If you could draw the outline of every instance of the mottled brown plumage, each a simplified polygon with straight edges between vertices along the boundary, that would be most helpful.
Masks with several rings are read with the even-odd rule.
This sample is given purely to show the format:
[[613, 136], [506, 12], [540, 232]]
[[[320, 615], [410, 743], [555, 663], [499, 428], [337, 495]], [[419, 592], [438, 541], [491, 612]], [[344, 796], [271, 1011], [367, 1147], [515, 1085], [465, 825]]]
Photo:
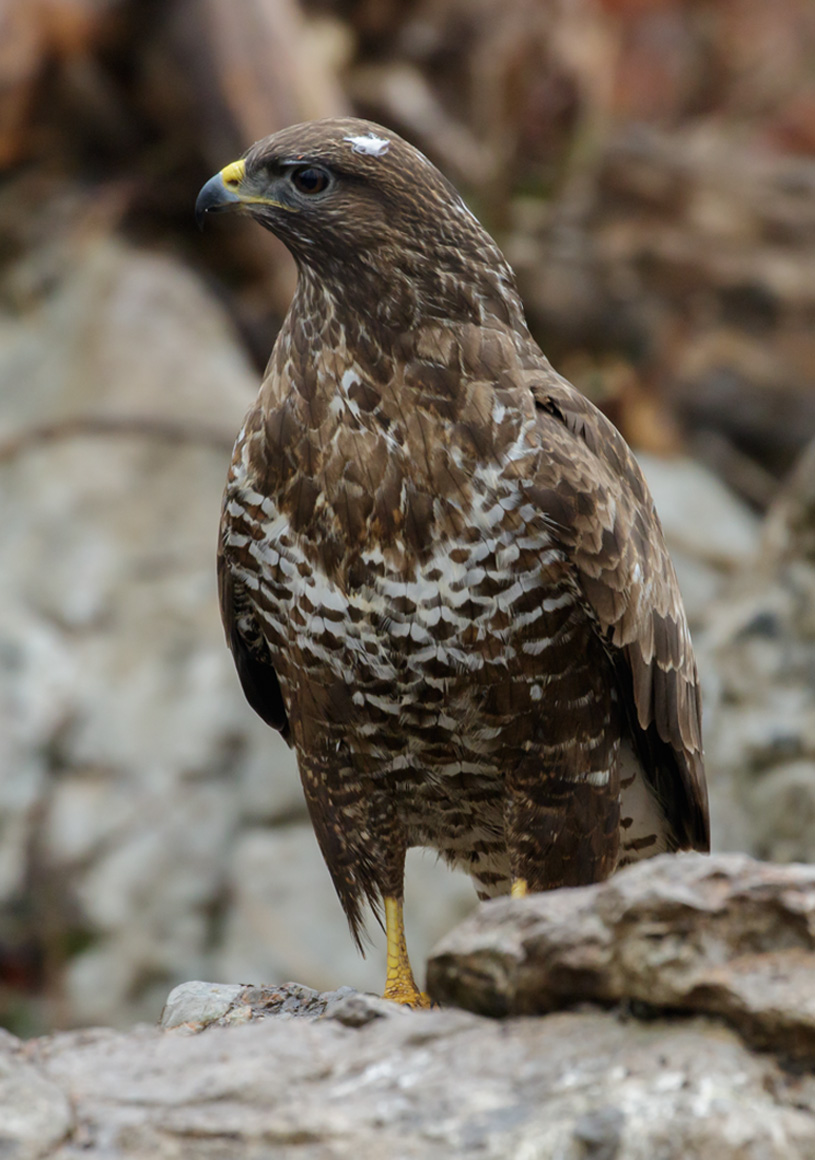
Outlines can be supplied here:
[[352, 930], [359, 938], [364, 900], [401, 899], [405, 849], [428, 845], [472, 874], [481, 897], [507, 892], [513, 880], [536, 890], [603, 879], [622, 863], [666, 849], [708, 849], [708, 826], [696, 669], [677, 583], [647, 486], [624, 440], [603, 416], [551, 368], [527, 329], [513, 274], [499, 251], [447, 181], [420, 153], [385, 128], [355, 120], [331, 120], [292, 127], [258, 143], [202, 190], [198, 212], [235, 204], [285, 241], [300, 270], [296, 296], [275, 345], [260, 393], [237, 440], [224, 501], [219, 558], [220, 593], [227, 635], [249, 703], [293, 743], [314, 828]]

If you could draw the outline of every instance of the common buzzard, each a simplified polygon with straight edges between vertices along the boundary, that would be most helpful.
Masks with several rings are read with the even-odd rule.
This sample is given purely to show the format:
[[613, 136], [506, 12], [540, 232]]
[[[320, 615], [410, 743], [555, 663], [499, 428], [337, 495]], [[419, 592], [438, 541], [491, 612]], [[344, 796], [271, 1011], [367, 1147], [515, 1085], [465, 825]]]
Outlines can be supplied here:
[[528, 331], [514, 275], [496, 245], [445, 178], [421, 153], [388, 129], [354, 118], [296, 125], [259, 142], [203, 186], [195, 211], [238, 208], [282, 239], [297, 261], [299, 282], [257, 398], [237, 438], [224, 499], [218, 560], [221, 605], [229, 645], [249, 704], [294, 746], [312, 823], [352, 932], [360, 942], [364, 901], [384, 910], [388, 944], [387, 998], [423, 1004], [408, 962], [402, 915], [404, 857], [409, 846], [429, 846], [473, 877], [480, 898], [600, 881], [622, 864], [668, 850], [709, 848], [697, 672], [680, 594], [648, 488], [628, 446], [610, 422], [551, 367]]

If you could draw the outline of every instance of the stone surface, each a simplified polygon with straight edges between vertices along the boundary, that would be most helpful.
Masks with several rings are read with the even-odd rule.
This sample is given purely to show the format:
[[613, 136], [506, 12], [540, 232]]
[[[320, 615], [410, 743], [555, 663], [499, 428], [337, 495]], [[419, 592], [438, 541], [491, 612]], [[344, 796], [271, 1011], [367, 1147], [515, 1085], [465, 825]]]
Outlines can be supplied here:
[[687, 457], [662, 458], [638, 451], [637, 458], [649, 484], [676, 570], [692, 632], [703, 625], [711, 601], [720, 594], [727, 580], [753, 562], [757, 548], [760, 524], [747, 505], [705, 466]]
[[638, 451], [637, 458], [649, 484], [663, 528], [673, 553], [678, 551], [731, 575], [753, 561], [758, 541], [759, 521], [746, 505], [711, 471], [700, 463], [686, 457], [662, 458]]
[[246, 989], [239, 984], [219, 984], [200, 981], [193, 981], [180, 985], [173, 989], [167, 999], [161, 1015], [160, 1024], [165, 1030], [183, 1026], [192, 1031], [198, 1031], [212, 1023], [220, 1021], [239, 1006], [236, 1002]]
[[267, 1156], [295, 1160], [446, 1160], [466, 1156], [555, 1160], [808, 1160], [815, 1152], [815, 1013], [811, 985], [815, 963], [815, 867], [762, 865], [744, 856], [685, 855], [639, 864], [600, 885], [486, 904], [445, 941], [429, 965], [433, 994], [495, 1013], [526, 1012], [500, 1020], [446, 1006], [415, 1012], [345, 987], [324, 994], [295, 982], [267, 988], [191, 981], [168, 996], [161, 1030], [143, 1026], [126, 1033], [101, 1030], [62, 1033], [26, 1043], [0, 1033], [0, 1152], [11, 1160], [256, 1160]]
[[375, 995], [359, 992], [347, 985], [329, 993], [291, 982], [275, 986], [247, 986], [193, 981], [177, 986], [169, 995], [160, 1019], [160, 1026], [166, 1030], [182, 1029], [191, 1033], [197, 1033], [212, 1025], [226, 1026], [271, 1018], [333, 1018], [348, 1026], [363, 1026], [375, 1019], [393, 1015], [407, 1014], [407, 1010]]
[[[466, 1156], [577, 1160], [711, 1160], [803, 1160], [815, 1151], [815, 1080], [783, 1071], [771, 1055], [753, 1055], [734, 1034], [704, 1020], [639, 1022], [596, 1011], [494, 1021], [457, 1010], [395, 1012], [351, 1028], [335, 1018], [265, 1018], [240, 1027], [211, 1026], [198, 1035], [150, 1030], [74, 1032], [22, 1044], [7, 1038], [0, 1042], [0, 1062], [16, 1069], [14, 1134], [5, 1136], [4, 1155], [17, 1158], [160, 1160], [269, 1157], [314, 1160], [445, 1160]], [[46, 1127], [34, 1104], [46, 1091], [62, 1114]], [[0, 1124], [8, 1123], [8, 1109], [0, 1086]]]
[[742, 855], [702, 855], [663, 856], [627, 869], [600, 885], [536, 895], [520, 900], [499, 900], [482, 907], [442, 941], [428, 965], [428, 988], [433, 999], [493, 1015], [545, 1013], [583, 1002], [645, 1004], [648, 1008], [711, 1013], [729, 1021], [750, 1043], [808, 1062], [815, 1062], [815, 999], [811, 988], [815, 970], [815, 867], [762, 864]]
[[[223, 898], [231, 843], [246, 814], [270, 820], [303, 808], [289, 751], [245, 707], [219, 627], [213, 562], [219, 505], [230, 442], [254, 388], [254, 375], [217, 303], [178, 261], [137, 252], [90, 230], [49, 251], [49, 278], [32, 307], [0, 313], [0, 383], [25, 382], [25, 391], [0, 391], [6, 452], [0, 463], [0, 492], [6, 516], [0, 550], [0, 727], [3, 767], [0, 794], [0, 945], [26, 947], [61, 984], [49, 1019], [67, 1011], [71, 1021], [130, 1022], [135, 1015], [155, 1016], [181, 962], [203, 974]], [[24, 440], [43, 419], [56, 428], [84, 416], [166, 425], [170, 436], [135, 434]]]
[[804, 454], [768, 514], [755, 555], [706, 610], [702, 631], [697, 635], [697, 654], [704, 693], [704, 726], [715, 848], [747, 851], [770, 861], [815, 860], [815, 558], [815, 443]]
[[75, 1124], [69, 1099], [63, 1088], [49, 1080], [41, 1070], [27, 1061], [21, 1044], [6, 1032], [0, 1032], [0, 1154], [16, 1160], [34, 1160], [47, 1155], [65, 1138]]

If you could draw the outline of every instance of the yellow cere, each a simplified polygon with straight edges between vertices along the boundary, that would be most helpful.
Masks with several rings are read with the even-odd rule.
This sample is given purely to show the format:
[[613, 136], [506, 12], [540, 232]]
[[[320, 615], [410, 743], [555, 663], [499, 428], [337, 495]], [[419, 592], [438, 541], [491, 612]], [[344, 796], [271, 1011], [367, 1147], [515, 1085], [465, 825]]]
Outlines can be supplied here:
[[221, 170], [221, 177], [224, 184], [227, 188], [233, 189], [241, 183], [245, 174], [245, 163], [242, 159], [229, 164]]
[[244, 160], [238, 160], [229, 164], [220, 171], [220, 175], [224, 188], [230, 192], [240, 203], [247, 205], [253, 204], [266, 205], [292, 213], [299, 212], [296, 206], [284, 203], [270, 196], [249, 193], [246, 189], [241, 189], [246, 175], [246, 165]]

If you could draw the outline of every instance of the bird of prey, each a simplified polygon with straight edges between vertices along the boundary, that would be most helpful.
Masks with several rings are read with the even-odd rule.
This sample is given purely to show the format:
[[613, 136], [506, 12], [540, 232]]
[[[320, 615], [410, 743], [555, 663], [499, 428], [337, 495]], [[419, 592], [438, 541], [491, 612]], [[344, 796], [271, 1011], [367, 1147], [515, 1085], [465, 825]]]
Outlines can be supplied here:
[[365, 901], [385, 920], [388, 954], [385, 996], [410, 1005], [425, 1004], [408, 962], [402, 912], [405, 850], [428, 846], [472, 876], [480, 898], [595, 882], [626, 863], [664, 851], [710, 846], [697, 675], [682, 601], [650, 493], [628, 446], [609, 420], [553, 369], [529, 333], [513, 271], [457, 192], [424, 155], [387, 128], [353, 118], [294, 125], [257, 143], [203, 186], [195, 208], [200, 223], [208, 210], [239, 209], [281, 238], [295, 258], [299, 281], [257, 397], [237, 438], [223, 503], [218, 562], [222, 615], [240, 680], [250, 705], [293, 746], [316, 836], [353, 934], [360, 942]]

